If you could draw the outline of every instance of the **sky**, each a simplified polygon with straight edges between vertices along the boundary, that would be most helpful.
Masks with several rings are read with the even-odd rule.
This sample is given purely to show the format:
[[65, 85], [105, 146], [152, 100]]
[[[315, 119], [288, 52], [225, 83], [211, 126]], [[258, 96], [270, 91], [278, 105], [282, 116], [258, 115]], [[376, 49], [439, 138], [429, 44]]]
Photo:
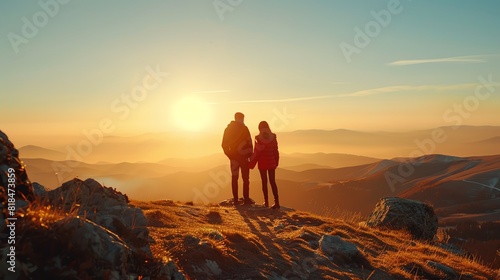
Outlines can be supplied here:
[[255, 0], [101, 1], [54, 0], [24, 1], [6, 0], [0, 2], [0, 129], [10, 135], [29, 137], [81, 134], [85, 130], [99, 130], [106, 135], [132, 135], [151, 132], [221, 133], [237, 111], [244, 112], [248, 126], [255, 131], [260, 120], [267, 120], [275, 131], [288, 131], [310, 129], [348, 129], [370, 131], [402, 131], [452, 125], [500, 125], [498, 114], [500, 101], [500, 2], [495, 0], [473, 1], [376, 0], [372, 1], [259, 1]]

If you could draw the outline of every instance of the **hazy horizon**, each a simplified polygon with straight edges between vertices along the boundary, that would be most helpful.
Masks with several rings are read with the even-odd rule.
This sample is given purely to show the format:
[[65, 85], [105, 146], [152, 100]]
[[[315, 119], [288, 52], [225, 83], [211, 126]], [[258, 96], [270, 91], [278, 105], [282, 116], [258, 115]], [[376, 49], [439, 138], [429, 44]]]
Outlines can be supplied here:
[[[476, 156], [500, 154], [500, 126], [449, 126], [423, 130], [394, 132], [382, 131], [370, 132], [341, 129], [337, 130], [301, 130], [286, 132], [276, 132], [279, 144], [279, 149], [282, 154], [344, 154], [383, 159], [416, 157], [428, 154], [444, 154], [452, 156]], [[104, 135], [96, 131], [65, 138], [49, 136], [44, 138], [29, 136], [23, 139], [20, 135], [9, 136], [19, 150], [21, 158], [40, 158], [59, 161], [74, 160], [89, 163], [149, 162], [154, 163], [169, 159], [176, 160], [215, 157], [225, 158], [220, 146], [221, 142], [222, 132], [205, 134], [201, 137], [196, 133], [150, 133], [124, 136]], [[252, 137], [256, 135], [254, 131], [251, 132]]]

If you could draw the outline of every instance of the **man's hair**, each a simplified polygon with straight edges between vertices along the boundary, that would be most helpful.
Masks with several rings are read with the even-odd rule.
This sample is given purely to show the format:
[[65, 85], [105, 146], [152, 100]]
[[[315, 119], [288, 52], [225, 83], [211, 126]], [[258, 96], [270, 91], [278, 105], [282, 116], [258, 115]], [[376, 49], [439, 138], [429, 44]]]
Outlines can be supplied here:
[[234, 116], [234, 118], [235, 120], [244, 119], [244, 114], [240, 112], [236, 112]]

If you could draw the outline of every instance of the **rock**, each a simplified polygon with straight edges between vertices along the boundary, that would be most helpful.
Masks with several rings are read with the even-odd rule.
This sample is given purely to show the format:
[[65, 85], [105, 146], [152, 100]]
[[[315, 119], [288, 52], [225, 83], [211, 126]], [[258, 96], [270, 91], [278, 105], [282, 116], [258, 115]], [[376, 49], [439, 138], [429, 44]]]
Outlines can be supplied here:
[[221, 232], [217, 230], [213, 230], [208, 234], [209, 238], [210, 238], [217, 241], [220, 241], [224, 239], [224, 237]]
[[319, 235], [318, 234], [306, 229], [302, 228], [302, 232], [300, 233], [298, 237], [306, 241], [317, 241], [319, 239]]
[[319, 249], [332, 261], [336, 263], [345, 264], [357, 264], [366, 268], [372, 267], [358, 249], [356, 245], [352, 243], [344, 241], [340, 236], [334, 235], [323, 235], [319, 242]]
[[15, 193], [16, 191], [16, 197], [21, 198], [25, 198], [30, 201], [33, 201], [34, 197], [33, 188], [31, 183], [26, 172], [24, 165], [19, 158], [19, 154], [18, 150], [14, 147], [13, 143], [8, 139], [7, 135], [0, 131], [0, 166], [1, 186], [5, 188], [7, 187], [9, 174], [8, 169], [12, 168], [14, 172], [16, 180], [15, 185], [16, 183]]
[[178, 269], [174, 262], [172, 261], [168, 261], [161, 269], [157, 277], [152, 279], [158, 279], [177, 280], [185, 280], [186, 278]]
[[37, 195], [44, 195], [46, 194], [48, 190], [42, 185], [36, 182], [33, 182], [32, 187], [33, 185], [34, 194]]
[[445, 278], [443, 278], [439, 277], [442, 279], [457, 279], [459, 278], [457, 273], [452, 269], [451, 268], [440, 263], [439, 263], [432, 261], [427, 261], [427, 265], [441, 272], [445, 275]]
[[122, 271], [126, 271], [126, 267], [125, 267], [129, 253], [129, 248], [117, 235], [110, 232], [106, 229], [88, 220], [83, 220], [73, 217], [67, 221], [63, 221], [60, 226], [56, 224], [55, 227], [62, 232], [57, 235], [63, 235], [64, 231], [71, 232], [69, 243], [76, 244], [75, 250], [80, 251], [82, 256], [91, 256], [97, 264], [102, 264], [106, 267], [108, 266], [113, 269], [118, 269]]
[[131, 257], [131, 251], [121, 238], [101, 226], [82, 218], [59, 215], [47, 215], [45, 211], [35, 212], [27, 212], [27, 217], [19, 227], [19, 231], [23, 233], [17, 241], [17, 258], [16, 269], [21, 272], [20, 279], [59, 279], [63, 278], [78, 279], [126, 279], [130, 273], [130, 268], [135, 265], [134, 261]]
[[274, 227], [274, 229], [275, 231], [279, 231], [285, 228], [285, 226], [281, 223], [280, 223]]
[[[461, 248], [456, 245], [451, 244], [439, 243], [438, 246], [443, 249], [456, 255], [464, 255], [467, 253], [461, 249]], [[500, 254], [499, 255], [500, 257]]]
[[149, 232], [147, 228], [147, 219], [141, 209], [129, 205], [127, 196], [111, 188], [105, 187], [93, 179], [81, 180], [76, 178], [67, 182], [60, 187], [47, 193], [47, 196], [52, 204], [68, 212], [74, 211], [78, 215], [86, 218], [104, 227], [124, 239], [126, 243], [130, 245], [133, 252], [148, 257], [152, 257], [149, 245]]
[[359, 250], [355, 244], [344, 241], [341, 237], [334, 235], [324, 235], [320, 240], [320, 248], [322, 252], [328, 256], [333, 257], [336, 255], [346, 256], [350, 256], [358, 254]]
[[195, 271], [199, 273], [201, 272], [208, 275], [213, 276], [217, 276], [221, 274], [222, 272], [217, 263], [216, 261], [210, 260], [207, 259], [206, 261], [199, 266], [193, 265], [194, 272]]
[[220, 275], [222, 272], [217, 263], [217, 262], [210, 260], [206, 260], [206, 265], [209, 269], [212, 274], [215, 275]]
[[[28, 178], [24, 165], [19, 158], [19, 152], [14, 146], [12, 142], [8, 139], [7, 135], [0, 131], [0, 233], [3, 233], [6, 229], [6, 219], [12, 216], [12, 214], [16, 215], [18, 211], [8, 212], [8, 199], [9, 191], [15, 198], [11, 196], [11, 202], [20, 204], [22, 202], [14, 202], [14, 200], [20, 200], [33, 201], [35, 197], [32, 184]], [[9, 188], [9, 184], [13, 183], [16, 188]], [[11, 181], [15, 178], [15, 182]]]
[[438, 225], [438, 219], [434, 212], [434, 209], [430, 206], [421, 202], [395, 197], [387, 197], [380, 200], [375, 207], [375, 208], [366, 221], [366, 225], [370, 227], [388, 228], [397, 230], [406, 229], [415, 239], [432, 240], [437, 231]]
[[219, 212], [215, 210], [211, 210], [206, 216], [209, 223], [214, 224], [222, 224], [223, 222], [222, 217]]
[[308, 242], [310, 248], [314, 249], [314, 250], [318, 249], [319, 245], [319, 241], [315, 240], [312, 240]]

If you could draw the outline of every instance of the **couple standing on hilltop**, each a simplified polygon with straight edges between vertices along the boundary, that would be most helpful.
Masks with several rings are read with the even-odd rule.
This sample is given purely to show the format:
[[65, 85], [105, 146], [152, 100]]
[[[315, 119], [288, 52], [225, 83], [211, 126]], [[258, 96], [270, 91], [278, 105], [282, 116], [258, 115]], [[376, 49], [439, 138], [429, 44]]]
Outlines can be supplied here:
[[226, 156], [230, 159], [230, 163], [232, 179], [232, 189], [234, 205], [238, 205], [238, 181], [240, 169], [243, 181], [243, 192], [244, 204], [252, 204], [249, 195], [249, 169], [253, 169], [257, 163], [260, 174], [264, 199], [264, 206], [269, 208], [267, 181], [268, 183], [268, 176], [274, 198], [274, 205], [270, 208], [275, 209], [280, 209], [277, 185], [275, 178], [275, 171], [279, 163], [279, 154], [276, 134], [272, 133], [268, 123], [264, 121], [259, 122], [259, 133], [255, 138], [255, 147], [253, 147], [250, 133], [248, 128], [244, 123], [244, 115], [238, 111], [234, 116], [234, 121], [230, 122], [224, 132], [222, 143], [222, 147]]

